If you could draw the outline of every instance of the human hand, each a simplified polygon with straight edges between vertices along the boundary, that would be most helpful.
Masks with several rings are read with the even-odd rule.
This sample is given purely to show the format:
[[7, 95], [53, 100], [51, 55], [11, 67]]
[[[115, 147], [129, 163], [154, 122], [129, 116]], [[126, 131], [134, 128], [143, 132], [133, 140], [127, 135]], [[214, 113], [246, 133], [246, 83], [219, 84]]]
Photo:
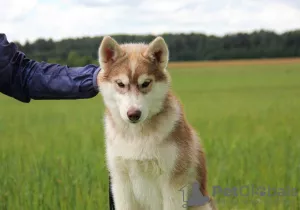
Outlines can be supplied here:
[[100, 72], [99, 70], [97, 77], [97, 84], [99, 90], [100, 84]]

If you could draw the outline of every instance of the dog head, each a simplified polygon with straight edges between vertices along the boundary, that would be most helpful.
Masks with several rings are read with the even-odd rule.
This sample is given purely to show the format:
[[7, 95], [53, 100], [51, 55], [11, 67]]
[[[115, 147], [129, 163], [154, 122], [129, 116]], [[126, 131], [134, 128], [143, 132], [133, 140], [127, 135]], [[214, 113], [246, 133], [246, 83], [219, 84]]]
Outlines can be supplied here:
[[140, 123], [158, 113], [163, 107], [164, 101], [169, 88], [170, 78], [166, 69], [169, 57], [169, 53], [167, 45], [162, 37], [157, 37], [150, 44], [138, 43], [130, 43], [120, 44], [114, 39], [109, 36], [105, 36], [102, 41], [98, 50], [99, 62], [101, 69], [98, 80], [100, 91], [103, 97], [104, 102], [111, 114], [115, 117], [119, 117], [126, 122], [131, 123]]

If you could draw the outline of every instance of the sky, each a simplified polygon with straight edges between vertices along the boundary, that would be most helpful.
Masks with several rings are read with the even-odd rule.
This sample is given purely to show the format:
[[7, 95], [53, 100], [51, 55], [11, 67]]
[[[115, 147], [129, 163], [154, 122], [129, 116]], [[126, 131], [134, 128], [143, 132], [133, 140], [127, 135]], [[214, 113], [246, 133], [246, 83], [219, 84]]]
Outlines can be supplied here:
[[280, 33], [290, 30], [300, 29], [300, 0], [294, 0], [60, 0], [0, 0], [0, 33], [5, 33], [9, 41], [18, 41], [22, 43], [26, 41], [32, 42], [39, 38], [58, 40], [71, 37], [72, 38], [87, 36], [98, 36], [120, 34], [150, 34], [157, 35], [163, 33], [186, 33], [195, 32], [221, 36], [225, 34], [239, 32], [250, 32], [261, 29], [270, 30]]

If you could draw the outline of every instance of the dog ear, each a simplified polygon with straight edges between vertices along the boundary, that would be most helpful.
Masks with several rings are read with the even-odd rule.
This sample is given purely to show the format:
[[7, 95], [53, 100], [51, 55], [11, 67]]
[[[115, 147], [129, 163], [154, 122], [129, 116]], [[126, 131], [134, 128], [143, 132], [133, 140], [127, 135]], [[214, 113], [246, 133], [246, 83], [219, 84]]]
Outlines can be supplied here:
[[115, 40], [109, 36], [105, 36], [102, 41], [99, 47], [98, 52], [100, 66], [104, 66], [106, 63], [110, 62], [114, 62], [117, 58], [123, 54], [123, 52], [116, 40]]
[[169, 52], [168, 47], [165, 41], [162, 37], [159, 36], [153, 40], [149, 45], [148, 49], [145, 51], [143, 55], [148, 58], [150, 58], [151, 61], [156, 63], [159, 67], [161, 69], [165, 69], [167, 66], [169, 58]]

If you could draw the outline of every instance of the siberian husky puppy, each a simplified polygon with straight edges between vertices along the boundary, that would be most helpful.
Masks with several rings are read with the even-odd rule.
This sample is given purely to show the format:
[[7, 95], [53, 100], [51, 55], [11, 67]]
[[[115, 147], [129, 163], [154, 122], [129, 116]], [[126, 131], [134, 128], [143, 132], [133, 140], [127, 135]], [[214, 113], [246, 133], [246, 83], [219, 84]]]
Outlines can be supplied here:
[[[190, 209], [205, 210], [216, 209], [207, 191], [207, 172], [204, 152], [196, 132], [186, 119], [183, 108], [180, 102], [172, 92], [170, 86], [171, 79], [167, 69], [169, 54], [168, 46], [162, 37], [157, 37], [150, 44], [138, 43], [130, 43], [120, 44], [114, 39], [109, 36], [104, 36], [99, 48], [99, 62], [102, 69], [98, 77], [98, 81], [106, 110], [104, 119], [105, 129], [107, 165], [111, 177], [112, 191], [115, 203], [116, 210], [181, 210], [185, 208]], [[205, 205], [186, 207], [189, 192], [196, 181], [199, 185], [199, 192], [208, 199]]]

